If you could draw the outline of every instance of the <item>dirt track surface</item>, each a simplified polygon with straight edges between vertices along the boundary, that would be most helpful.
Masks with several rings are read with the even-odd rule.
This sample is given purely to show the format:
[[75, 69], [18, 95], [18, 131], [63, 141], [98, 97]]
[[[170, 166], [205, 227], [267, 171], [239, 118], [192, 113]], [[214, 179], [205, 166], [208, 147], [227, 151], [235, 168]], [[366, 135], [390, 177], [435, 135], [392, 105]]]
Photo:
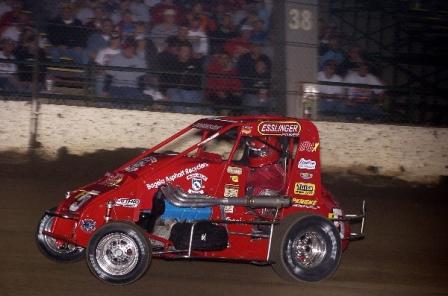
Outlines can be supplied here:
[[324, 177], [326, 185], [338, 198], [347, 211], [357, 211], [363, 198], [368, 204], [367, 237], [364, 241], [352, 243], [345, 253], [338, 271], [332, 278], [318, 284], [297, 284], [285, 282], [278, 277], [269, 266], [262, 267], [246, 264], [188, 261], [172, 261], [154, 260], [145, 276], [134, 284], [122, 287], [111, 286], [100, 282], [91, 275], [84, 261], [72, 264], [53, 263], [38, 252], [34, 242], [35, 227], [45, 209], [52, 207], [63, 197], [64, 193], [96, 178], [130, 158], [136, 151], [99, 152], [82, 158], [66, 156], [55, 162], [36, 161], [32, 164], [7, 164], [0, 162], [0, 234], [0, 296], [33, 295], [83, 295], [246, 295], [345, 295], [448, 295], [448, 232], [446, 228], [448, 208], [448, 185], [433, 187], [419, 186], [389, 179], [370, 177], [328, 175]]

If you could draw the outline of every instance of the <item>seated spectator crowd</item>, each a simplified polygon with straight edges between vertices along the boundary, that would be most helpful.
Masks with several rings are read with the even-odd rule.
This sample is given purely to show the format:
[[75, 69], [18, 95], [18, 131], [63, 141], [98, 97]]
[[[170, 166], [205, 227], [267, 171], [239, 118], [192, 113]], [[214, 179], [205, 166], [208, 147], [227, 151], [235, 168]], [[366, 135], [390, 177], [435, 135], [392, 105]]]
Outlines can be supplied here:
[[[173, 103], [171, 110], [178, 112], [220, 112], [228, 107], [241, 106], [248, 107], [244, 113], [268, 112], [277, 106], [271, 90], [272, 56], [270, 36], [272, 1], [252, 0], [74, 0], [65, 2], [58, 0], [44, 0], [39, 2], [41, 15], [37, 16], [31, 13], [33, 0], [0, 0], [0, 90], [11, 91], [30, 91], [33, 79], [39, 79], [41, 89], [45, 87], [47, 67], [42, 62], [36, 71], [33, 60], [43, 61], [92, 69], [90, 78], [94, 85], [96, 95], [132, 100], [161, 100]], [[320, 53], [318, 80], [322, 82], [348, 83], [353, 86], [320, 85], [319, 110], [323, 113], [378, 113], [378, 109], [371, 98], [381, 98], [382, 90], [377, 88], [354, 87], [353, 83], [381, 87], [381, 81], [370, 71], [360, 48], [353, 46], [344, 51], [340, 45], [341, 35], [336, 28], [321, 21], [319, 25]], [[37, 31], [37, 17], [41, 25]]]
[[[19, 0], [0, 0], [0, 89], [11, 91], [24, 91], [29, 90], [33, 74], [33, 65], [27, 62], [38, 56], [41, 61], [71, 65], [93, 69], [92, 80], [95, 84], [95, 91], [98, 96], [108, 96], [127, 99], [162, 100], [177, 102], [172, 108], [178, 112], [199, 112], [220, 110], [226, 106], [248, 106], [253, 113], [254, 107], [276, 107], [270, 92], [271, 79], [270, 30], [270, 1], [248, 0], [76, 0], [69, 1], [49, 0], [41, 1], [39, 20], [43, 25], [38, 33], [35, 25], [37, 21], [30, 12], [33, 1]], [[44, 88], [46, 67], [41, 67], [39, 78]]]
[[379, 78], [373, 73], [372, 68], [364, 56], [361, 48], [355, 45], [350, 46], [345, 50], [342, 49], [340, 44], [343, 39], [342, 34], [333, 26], [328, 26], [322, 19], [320, 25], [319, 71], [317, 75], [317, 80], [321, 83], [318, 88], [319, 97], [318, 104], [318, 112], [322, 115], [333, 115], [344, 116], [350, 118], [366, 118], [384, 116], [384, 112], [380, 107], [384, 97], [384, 93], [382, 88], [383, 84]]

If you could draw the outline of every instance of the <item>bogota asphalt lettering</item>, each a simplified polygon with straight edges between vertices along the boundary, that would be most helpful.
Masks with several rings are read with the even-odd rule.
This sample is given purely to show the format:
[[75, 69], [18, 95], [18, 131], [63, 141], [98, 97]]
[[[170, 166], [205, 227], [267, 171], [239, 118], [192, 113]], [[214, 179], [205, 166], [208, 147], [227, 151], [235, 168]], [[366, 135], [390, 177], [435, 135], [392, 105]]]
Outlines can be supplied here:
[[[172, 174], [173, 175], [166, 176], [163, 178], [161, 178], [154, 182], [147, 184], [146, 185], [147, 189], [149, 190], [157, 188], [164, 184], [172, 182], [179, 178], [192, 174], [193, 174], [209, 166], [208, 165], [207, 163], [200, 163], [195, 166], [190, 168], [186, 168]], [[203, 176], [207, 178], [207, 177], [201, 174]]]

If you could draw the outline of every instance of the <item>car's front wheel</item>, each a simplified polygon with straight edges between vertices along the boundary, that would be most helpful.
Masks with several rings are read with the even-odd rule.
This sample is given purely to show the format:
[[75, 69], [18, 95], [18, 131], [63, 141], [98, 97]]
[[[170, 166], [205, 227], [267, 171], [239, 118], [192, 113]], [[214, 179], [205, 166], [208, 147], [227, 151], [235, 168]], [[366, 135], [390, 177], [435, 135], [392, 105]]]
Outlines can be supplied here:
[[144, 275], [150, 264], [152, 255], [149, 241], [144, 235], [139, 227], [134, 224], [125, 222], [111, 222], [98, 229], [91, 238], [87, 248], [87, 263], [92, 273], [99, 279], [114, 284], [120, 285], [132, 283]]
[[80, 260], [84, 257], [85, 253], [85, 249], [81, 247], [58, 240], [44, 233], [47, 232], [51, 232], [55, 217], [45, 213], [39, 222], [36, 233], [36, 242], [38, 247], [42, 254], [51, 259], [60, 262], [75, 262]]
[[322, 280], [332, 275], [336, 270], [339, 265], [342, 250], [339, 232], [331, 221], [319, 216], [299, 214], [287, 217], [275, 228], [273, 238], [271, 250], [271, 258], [274, 262], [272, 266], [277, 273], [283, 278], [289, 280], [309, 282], [314, 282]]

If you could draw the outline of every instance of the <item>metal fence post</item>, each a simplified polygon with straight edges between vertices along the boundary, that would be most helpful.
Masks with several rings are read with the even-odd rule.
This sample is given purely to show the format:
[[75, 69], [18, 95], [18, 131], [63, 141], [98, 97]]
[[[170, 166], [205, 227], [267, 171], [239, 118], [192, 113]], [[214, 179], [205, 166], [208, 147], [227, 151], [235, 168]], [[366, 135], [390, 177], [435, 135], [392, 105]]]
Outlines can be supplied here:
[[30, 132], [29, 145], [29, 152], [32, 157], [35, 153], [35, 149], [40, 148], [41, 144], [38, 140], [38, 123], [40, 106], [39, 97], [39, 85], [40, 65], [39, 56], [40, 34], [39, 36], [40, 28], [40, 23], [41, 22], [37, 21], [35, 30], [36, 30], [35, 46], [35, 50], [33, 62], [32, 85], [31, 108]]

